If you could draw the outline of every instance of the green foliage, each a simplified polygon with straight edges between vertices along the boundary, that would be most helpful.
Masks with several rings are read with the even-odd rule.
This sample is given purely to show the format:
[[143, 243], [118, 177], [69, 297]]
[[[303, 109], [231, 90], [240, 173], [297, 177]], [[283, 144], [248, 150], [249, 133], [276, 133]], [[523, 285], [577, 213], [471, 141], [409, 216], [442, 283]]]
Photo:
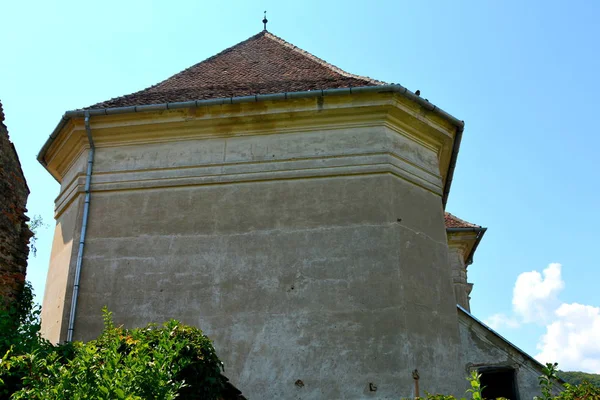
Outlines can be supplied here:
[[418, 398], [416, 399], [435, 400], [456, 400], [456, 398], [454, 396], [438, 394], [430, 394], [428, 392], [425, 398]]
[[587, 373], [576, 371], [559, 371], [558, 376], [568, 383], [572, 385], [578, 385], [587, 382], [592, 385], [600, 387], [600, 374]]
[[552, 400], [552, 390], [554, 382], [556, 382], [558, 378], [557, 373], [557, 363], [546, 363], [546, 365], [542, 370], [542, 375], [538, 378], [542, 396], [536, 396], [533, 400]]
[[577, 385], [565, 384], [565, 390], [556, 396], [552, 396], [552, 391], [553, 383], [558, 379], [558, 374], [557, 363], [547, 363], [543, 370], [543, 375], [539, 377], [539, 382], [542, 393], [542, 397], [535, 397], [535, 400], [596, 400], [600, 399], [600, 388], [597, 387], [586, 381]]
[[31, 285], [27, 282], [21, 296], [6, 309], [0, 309], [0, 399], [85, 399], [205, 399], [209, 400], [220, 398], [227, 380], [222, 374], [222, 364], [216, 354], [211, 342], [199, 329], [183, 325], [173, 320], [159, 327], [155, 325], [129, 330], [114, 326], [111, 313], [104, 309], [104, 330], [96, 340], [86, 343], [77, 342], [55, 346], [40, 337], [40, 306], [34, 305]]
[[471, 394], [473, 400], [482, 400], [482, 395], [481, 393], [483, 389], [480, 382], [481, 374], [479, 374], [476, 370], [472, 370], [470, 376], [466, 378], [470, 382], [471, 388], [466, 391]]
[[40, 228], [47, 228], [48, 226], [43, 221], [42, 217], [39, 215], [34, 215], [31, 219], [27, 224], [30, 230], [33, 234], [29, 241], [29, 246], [31, 254], [35, 257], [37, 254], [37, 244], [38, 232]]
[[39, 336], [41, 308], [34, 304], [32, 288], [30, 282], [25, 282], [23, 290], [15, 300], [10, 302], [6, 308], [0, 307], [0, 399], [8, 398], [9, 395], [22, 387], [22, 379], [29, 373], [28, 369], [16, 366], [8, 370], [2, 370], [1, 366], [5, 364], [9, 354], [24, 354], [28, 353], [45, 354], [53, 347]]
[[582, 383], [577, 385], [565, 384], [566, 390], [556, 397], [557, 400], [596, 400], [600, 399], [600, 388], [586, 381]]
[[38, 334], [40, 327], [40, 321], [39, 317], [41, 311], [39, 306], [34, 305], [32, 288], [30, 282], [25, 282], [23, 289], [19, 296], [8, 304], [6, 308], [0, 307], [0, 354], [5, 354], [12, 346], [16, 347], [16, 351], [23, 352], [32, 350], [38, 341]]
[[104, 330], [96, 340], [85, 343], [77, 342], [70, 346], [60, 346], [49, 352], [34, 351], [22, 354], [10, 352], [0, 367], [0, 373], [4, 374], [14, 369], [30, 371], [23, 379], [23, 387], [12, 395], [12, 399], [62, 399], [66, 398], [81, 399], [85, 398], [100, 399], [195, 399], [200, 398], [209, 400], [219, 398], [227, 379], [221, 375], [222, 365], [215, 352], [211, 342], [199, 329], [183, 325], [173, 320], [161, 326], [149, 325], [145, 328], [129, 329], [114, 326], [111, 313], [104, 309]]

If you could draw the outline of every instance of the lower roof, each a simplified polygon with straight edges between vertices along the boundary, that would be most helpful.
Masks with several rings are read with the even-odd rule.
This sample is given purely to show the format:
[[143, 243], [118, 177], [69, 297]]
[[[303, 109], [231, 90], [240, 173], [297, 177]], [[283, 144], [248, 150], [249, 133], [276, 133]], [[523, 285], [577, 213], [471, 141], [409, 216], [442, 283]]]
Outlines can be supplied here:
[[448, 212], [445, 212], [445, 224], [446, 228], [483, 228], [479, 225], [473, 224], [464, 220], [463, 220]]

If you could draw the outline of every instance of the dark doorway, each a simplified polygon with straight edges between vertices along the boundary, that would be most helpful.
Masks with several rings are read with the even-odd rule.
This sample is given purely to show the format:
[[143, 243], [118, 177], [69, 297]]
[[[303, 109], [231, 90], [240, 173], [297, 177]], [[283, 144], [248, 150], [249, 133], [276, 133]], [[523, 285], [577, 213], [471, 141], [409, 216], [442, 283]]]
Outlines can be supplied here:
[[518, 400], [517, 395], [515, 374], [515, 370], [507, 367], [508, 368], [483, 368], [478, 371], [481, 373], [481, 386], [483, 387], [482, 396], [486, 399], [495, 399], [499, 397], [504, 397], [511, 400]]

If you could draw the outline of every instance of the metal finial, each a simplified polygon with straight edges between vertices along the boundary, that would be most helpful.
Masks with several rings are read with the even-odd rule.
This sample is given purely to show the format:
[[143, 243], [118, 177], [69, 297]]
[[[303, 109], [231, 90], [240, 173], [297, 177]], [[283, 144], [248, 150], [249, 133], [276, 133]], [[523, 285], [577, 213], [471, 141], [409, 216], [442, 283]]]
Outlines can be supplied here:
[[264, 25], [264, 31], [268, 30], [267, 29], [267, 25], [268, 21], [266, 17], [266, 11], [264, 11], [264, 17], [262, 21]]

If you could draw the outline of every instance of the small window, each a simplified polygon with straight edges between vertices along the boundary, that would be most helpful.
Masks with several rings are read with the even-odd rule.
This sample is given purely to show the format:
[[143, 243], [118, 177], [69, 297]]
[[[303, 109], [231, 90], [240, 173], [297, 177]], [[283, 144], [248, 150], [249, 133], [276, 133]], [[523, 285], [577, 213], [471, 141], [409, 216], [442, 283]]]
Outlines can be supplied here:
[[518, 400], [516, 382], [516, 372], [513, 368], [507, 367], [490, 367], [488, 368], [480, 368], [479, 372], [481, 375], [482, 396], [486, 399], [495, 399], [499, 397], [503, 397], [512, 400]]

